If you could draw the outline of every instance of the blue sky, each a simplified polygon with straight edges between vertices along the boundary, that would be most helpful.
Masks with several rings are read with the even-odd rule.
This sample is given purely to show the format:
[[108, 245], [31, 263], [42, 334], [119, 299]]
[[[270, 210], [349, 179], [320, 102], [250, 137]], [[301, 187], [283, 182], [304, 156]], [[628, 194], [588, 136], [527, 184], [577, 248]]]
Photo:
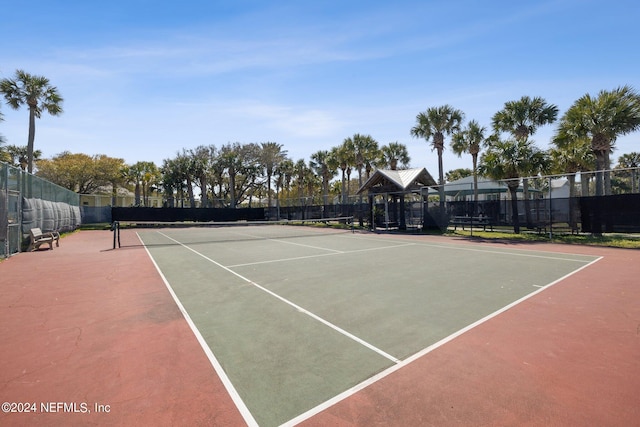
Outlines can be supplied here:
[[[578, 97], [628, 84], [640, 91], [640, 7], [637, 1], [566, 0], [520, 1], [277, 1], [240, 0], [167, 2], [143, 0], [99, 2], [35, 0], [26, 7], [16, 2], [4, 6], [0, 45], [0, 78], [12, 77], [16, 69], [48, 77], [64, 97], [64, 115], [55, 118], [45, 114], [37, 123], [35, 145], [48, 158], [65, 150], [121, 157], [128, 163], [149, 159], [159, 165], [182, 149], [201, 145], [277, 141], [294, 161], [321, 149], [329, 149], [355, 133], [370, 134], [381, 144], [398, 141], [408, 146], [413, 167], [424, 167], [437, 176], [437, 156], [426, 142], [409, 135], [418, 112], [447, 103], [464, 112], [467, 121], [473, 119], [490, 128], [491, 116], [507, 102], [525, 96], [541, 96], [558, 107], [562, 115]], [[13, 111], [3, 102], [4, 122], [0, 122], [0, 131], [9, 144], [26, 145], [28, 117], [27, 110]], [[613, 159], [624, 153], [640, 150], [639, 132], [619, 139]], [[444, 170], [471, 166], [470, 156], [456, 157], [448, 147], [444, 159]], [[554, 131], [554, 125], [543, 128], [532, 138], [545, 150]]]

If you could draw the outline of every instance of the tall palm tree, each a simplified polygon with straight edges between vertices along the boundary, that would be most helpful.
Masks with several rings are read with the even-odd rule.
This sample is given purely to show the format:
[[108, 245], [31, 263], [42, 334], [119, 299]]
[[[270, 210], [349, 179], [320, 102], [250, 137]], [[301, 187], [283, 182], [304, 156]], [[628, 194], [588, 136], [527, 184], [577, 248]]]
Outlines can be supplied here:
[[380, 164], [390, 168], [392, 170], [397, 170], [399, 163], [401, 168], [409, 167], [408, 166], [411, 160], [406, 145], [396, 142], [392, 142], [382, 147], [380, 151]]
[[486, 128], [479, 125], [477, 121], [473, 120], [468, 123], [466, 127], [452, 136], [451, 147], [454, 153], [461, 157], [462, 153], [469, 153], [472, 157], [472, 166], [474, 186], [474, 202], [478, 201], [477, 163], [478, 161], [478, 156], [482, 145], [486, 143], [486, 138], [485, 136]]
[[[285, 191], [285, 199], [288, 199], [290, 196], [290, 187], [292, 178], [295, 172], [294, 169], [294, 164], [292, 160], [287, 158], [279, 164], [275, 171], [277, 184], [281, 188]], [[278, 205], [279, 208], [279, 202]]]
[[623, 86], [611, 91], [602, 90], [596, 97], [586, 94], [574, 102], [561, 119], [558, 132], [578, 138], [589, 138], [591, 142], [591, 148], [596, 158], [596, 196], [611, 193], [609, 174], [603, 174], [603, 171], [610, 169], [609, 153], [613, 150], [613, 145], [618, 137], [640, 129], [640, 95], [631, 86]]
[[25, 104], [29, 107], [29, 125], [27, 147], [27, 152], [28, 172], [33, 173], [33, 157], [35, 133], [35, 119], [40, 118], [43, 110], [54, 116], [60, 115], [63, 111], [62, 106], [63, 99], [58, 92], [57, 88], [51, 85], [47, 77], [32, 75], [21, 70], [17, 70], [14, 79], [4, 79], [0, 81], [0, 91], [4, 96], [8, 104], [14, 109], [18, 109]]
[[511, 140], [502, 140], [496, 137], [488, 147], [486, 151], [481, 157], [478, 171], [481, 175], [490, 177], [495, 180], [505, 180], [511, 196], [512, 218], [515, 233], [520, 233], [520, 229], [517, 199], [517, 190], [519, 186], [521, 174], [521, 170], [528, 168], [528, 162], [543, 155], [542, 151], [533, 145], [530, 141], [510, 139]]
[[427, 142], [431, 140], [432, 147], [437, 151], [438, 159], [439, 179], [438, 183], [439, 187], [440, 207], [441, 215], [444, 211], [444, 205], [445, 201], [444, 190], [444, 173], [442, 157], [445, 146], [444, 141], [445, 135], [450, 135], [459, 131], [464, 117], [464, 113], [448, 105], [437, 107], [433, 107], [429, 108], [424, 112], [419, 113], [416, 117], [416, 124], [411, 130], [411, 135], [417, 138], [424, 138]]
[[352, 153], [353, 164], [358, 172], [358, 181], [359, 187], [362, 187], [363, 181], [362, 172], [366, 167], [369, 171], [372, 164], [379, 155], [378, 142], [369, 135], [354, 134], [353, 137], [346, 138], [343, 143], [345, 149]]
[[344, 143], [337, 147], [333, 147], [330, 154], [335, 158], [338, 166], [341, 171], [341, 182], [342, 204], [347, 204], [348, 202], [349, 188], [348, 183], [351, 167], [353, 163], [353, 152], [349, 150], [347, 146]]
[[267, 184], [267, 196], [268, 202], [267, 206], [271, 208], [271, 181], [273, 176], [274, 170], [280, 163], [286, 159], [287, 151], [283, 150], [283, 146], [275, 142], [260, 143], [260, 163], [265, 172]]
[[[552, 104], [548, 104], [545, 99], [538, 97], [531, 98], [528, 96], [523, 96], [519, 100], [506, 102], [503, 109], [494, 114], [492, 121], [493, 127], [495, 132], [505, 132], [509, 134], [518, 141], [524, 142], [537, 131], [539, 127], [552, 123], [557, 119], [558, 111], [558, 107]], [[528, 187], [527, 171], [523, 169], [521, 172], [525, 173], [523, 183], [525, 206], [525, 214], [528, 226], [532, 224]], [[533, 175], [540, 166], [530, 162], [531, 170], [528, 172]]]
[[304, 193], [305, 179], [307, 175], [307, 167], [306, 163], [304, 159], [300, 159], [295, 163], [294, 168], [295, 174], [298, 191], [298, 198], [300, 205], [304, 205], [303, 200]]

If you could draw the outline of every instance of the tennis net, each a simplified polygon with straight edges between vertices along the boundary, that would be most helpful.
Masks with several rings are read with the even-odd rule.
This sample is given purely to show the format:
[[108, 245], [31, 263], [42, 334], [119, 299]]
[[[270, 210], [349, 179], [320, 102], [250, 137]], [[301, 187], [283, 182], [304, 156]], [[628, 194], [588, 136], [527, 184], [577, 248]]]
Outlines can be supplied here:
[[113, 248], [121, 247], [120, 230], [125, 229], [135, 229], [141, 233], [158, 232], [166, 237], [165, 239], [157, 238], [145, 240], [145, 245], [186, 244], [209, 243], [218, 243], [248, 240], [262, 240], [322, 236], [355, 231], [353, 216], [344, 217], [296, 220], [262, 221], [204, 222], [164, 222], [142, 221], [116, 221], [112, 224], [113, 238]]

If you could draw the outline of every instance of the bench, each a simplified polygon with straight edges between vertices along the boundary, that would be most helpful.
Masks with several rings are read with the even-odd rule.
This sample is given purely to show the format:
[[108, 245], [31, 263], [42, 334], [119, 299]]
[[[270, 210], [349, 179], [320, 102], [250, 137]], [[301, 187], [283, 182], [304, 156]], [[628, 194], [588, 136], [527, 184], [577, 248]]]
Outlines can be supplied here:
[[44, 244], [48, 244], [50, 249], [53, 249], [53, 244], [55, 240], [56, 247], [59, 247], [59, 242], [60, 234], [57, 232], [47, 232], [43, 233], [40, 228], [31, 228], [30, 231], [30, 239], [31, 239], [28, 251], [33, 251], [37, 250], [40, 246]]
[[454, 226], [454, 230], [457, 230], [457, 226], [461, 226], [462, 230], [465, 230], [465, 226], [472, 227], [482, 227], [485, 232], [488, 226], [492, 232], [493, 230], [493, 226], [489, 218], [485, 216], [479, 217], [457, 216], [453, 216], [450, 221], [449, 224]]

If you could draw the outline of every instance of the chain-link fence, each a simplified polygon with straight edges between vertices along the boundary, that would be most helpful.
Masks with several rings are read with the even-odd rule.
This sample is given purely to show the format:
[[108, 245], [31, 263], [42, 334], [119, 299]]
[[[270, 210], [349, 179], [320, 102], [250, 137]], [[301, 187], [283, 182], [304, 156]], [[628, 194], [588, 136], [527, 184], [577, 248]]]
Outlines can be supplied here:
[[18, 252], [24, 247], [31, 228], [40, 228], [43, 232], [54, 231], [68, 231], [76, 228], [81, 222], [78, 194], [38, 177], [4, 163], [0, 163], [0, 257], [6, 257]]

